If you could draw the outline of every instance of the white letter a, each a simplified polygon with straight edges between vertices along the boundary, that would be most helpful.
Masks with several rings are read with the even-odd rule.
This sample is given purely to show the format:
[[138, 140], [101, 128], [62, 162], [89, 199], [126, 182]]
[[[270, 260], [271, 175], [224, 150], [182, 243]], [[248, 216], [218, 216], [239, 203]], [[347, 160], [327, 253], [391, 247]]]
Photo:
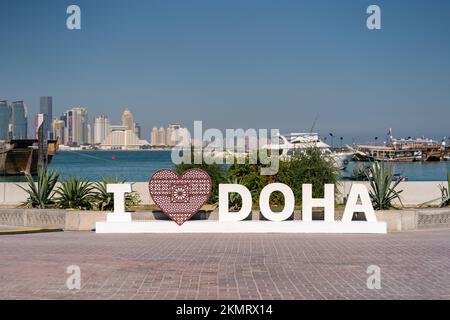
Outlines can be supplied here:
[[381, 10], [379, 6], [375, 5], [370, 5], [367, 9], [367, 14], [372, 14], [368, 17], [367, 22], [367, 28], [370, 30], [375, 30], [373, 29], [380, 30], [381, 28]]
[[67, 9], [66, 13], [71, 15], [67, 18], [66, 23], [66, 25], [68, 30], [75, 30], [73, 29], [80, 30], [81, 28], [81, 10], [79, 6], [75, 5], [70, 5]]

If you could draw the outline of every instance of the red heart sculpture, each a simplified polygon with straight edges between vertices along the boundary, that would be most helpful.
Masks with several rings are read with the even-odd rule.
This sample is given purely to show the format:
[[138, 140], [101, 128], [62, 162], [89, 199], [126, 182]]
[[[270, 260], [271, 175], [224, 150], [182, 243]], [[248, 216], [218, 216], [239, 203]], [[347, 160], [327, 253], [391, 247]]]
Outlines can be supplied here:
[[153, 200], [166, 215], [180, 226], [198, 212], [208, 199], [212, 188], [212, 182], [210, 176], [205, 171], [195, 168], [186, 171], [182, 175], [178, 175], [175, 171], [166, 169], [157, 171], [150, 179], [149, 184], [149, 191]]

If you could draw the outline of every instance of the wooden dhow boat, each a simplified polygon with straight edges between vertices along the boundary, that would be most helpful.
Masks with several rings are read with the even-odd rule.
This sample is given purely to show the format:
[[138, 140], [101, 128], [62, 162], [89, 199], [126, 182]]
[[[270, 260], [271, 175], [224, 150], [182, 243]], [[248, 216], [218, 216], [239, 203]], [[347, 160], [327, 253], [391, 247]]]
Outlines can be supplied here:
[[[14, 176], [23, 175], [27, 173], [33, 175], [37, 174], [39, 165], [39, 141], [36, 139], [27, 139], [25, 140], [12, 140], [0, 141], [0, 175], [7, 176]], [[53, 157], [57, 153], [59, 146], [59, 140], [48, 140], [43, 150], [47, 165], [51, 162]]]
[[360, 144], [355, 146], [355, 159], [358, 161], [380, 161], [403, 162], [428, 161], [439, 161], [444, 160], [448, 155], [448, 151], [445, 146], [438, 143], [430, 139], [419, 138], [421, 139], [391, 139], [389, 144], [383, 145]]

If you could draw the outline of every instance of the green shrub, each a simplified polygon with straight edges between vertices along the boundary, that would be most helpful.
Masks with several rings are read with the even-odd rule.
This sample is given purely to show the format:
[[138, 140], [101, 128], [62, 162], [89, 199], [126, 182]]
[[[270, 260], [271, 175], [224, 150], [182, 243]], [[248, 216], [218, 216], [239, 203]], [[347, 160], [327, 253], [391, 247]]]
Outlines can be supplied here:
[[[242, 206], [242, 199], [239, 193], [230, 193], [229, 196], [229, 209], [232, 211], [238, 211]], [[228, 179], [230, 180], [226, 183], [233, 184], [242, 184], [240, 180], [236, 178], [232, 178], [234, 179]]]
[[353, 168], [350, 178], [351, 180], [356, 181], [368, 181], [367, 174], [370, 169], [370, 164], [364, 163], [357, 163]]
[[80, 178], [74, 177], [70, 177], [66, 180], [61, 182], [61, 184], [56, 191], [56, 199], [55, 199], [57, 207], [65, 209], [91, 210], [94, 206], [95, 199], [96, 193], [95, 195], [93, 184], [87, 180]]
[[218, 192], [219, 184], [227, 183], [228, 175], [227, 165], [213, 164], [207, 164], [203, 162], [202, 164], [184, 164], [184, 163], [177, 165], [175, 169], [178, 174], [181, 174], [190, 169], [195, 168], [201, 169], [208, 173], [211, 178], [212, 182], [212, 190], [210, 196], [208, 200], [208, 204], [216, 204], [218, 201]]
[[441, 202], [440, 206], [442, 207], [446, 207], [450, 206], [450, 169], [447, 174], [447, 186], [440, 186], [441, 194], [442, 192]]
[[[317, 148], [310, 148], [303, 151], [293, 152], [288, 159], [280, 160], [278, 174], [271, 176], [265, 176], [261, 175], [260, 170], [263, 166], [261, 163], [251, 164], [247, 160], [245, 164], [233, 164], [230, 169], [230, 177], [238, 179], [245, 186], [249, 189], [252, 195], [254, 205], [258, 204], [260, 191], [267, 185], [276, 182], [283, 183], [290, 186], [293, 190], [297, 204], [301, 203], [302, 184], [313, 184], [313, 197], [324, 197], [324, 184], [336, 184], [337, 182], [339, 171], [330, 157]], [[284, 205], [284, 198], [281, 193], [276, 192], [271, 195], [270, 201], [271, 205]]]
[[[95, 196], [93, 201], [95, 209], [101, 211], [112, 211], [114, 208], [114, 197], [112, 193], [107, 193], [107, 184], [121, 184], [127, 182], [116, 178], [110, 178], [102, 177], [102, 180], [93, 184], [93, 192]], [[127, 210], [131, 207], [139, 205], [141, 201], [139, 194], [136, 192], [132, 192], [125, 195], [125, 206]]]
[[384, 161], [379, 162], [374, 162], [367, 173], [367, 179], [369, 180], [371, 189], [369, 192], [373, 205], [376, 210], [386, 210], [390, 209], [394, 207], [392, 203], [394, 200], [398, 199], [401, 204], [400, 194], [403, 190], [398, 191], [396, 190], [399, 185], [404, 179], [399, 179], [393, 182], [394, 172], [392, 166], [386, 166]]
[[313, 188], [313, 197], [320, 198], [324, 196], [324, 188], [325, 184], [337, 184], [339, 174], [339, 170], [336, 166], [334, 161], [329, 155], [325, 154], [319, 148], [309, 148], [304, 151], [294, 152], [288, 160], [284, 160], [280, 162], [280, 169], [277, 178], [278, 182], [289, 185], [292, 189], [296, 198], [296, 203], [301, 204], [302, 188], [302, 184], [312, 184]]
[[251, 193], [253, 202], [254, 204], [258, 203], [259, 195], [262, 189], [268, 184], [272, 181], [275, 182], [275, 177], [271, 176], [263, 176], [260, 171], [263, 166], [259, 161], [255, 164], [250, 164], [250, 158], [246, 156], [245, 163], [241, 164], [235, 163], [230, 167], [229, 171], [229, 175], [231, 180], [237, 180], [241, 184], [248, 188]]
[[45, 166], [38, 171], [37, 181], [35, 183], [33, 176], [29, 174], [29, 173], [25, 175], [27, 182], [27, 188], [20, 186], [18, 186], [27, 192], [28, 196], [27, 200], [20, 206], [24, 207], [35, 208], [43, 209], [54, 206], [53, 195], [54, 197], [54, 188], [59, 178], [59, 174], [55, 171], [48, 171], [48, 168]]

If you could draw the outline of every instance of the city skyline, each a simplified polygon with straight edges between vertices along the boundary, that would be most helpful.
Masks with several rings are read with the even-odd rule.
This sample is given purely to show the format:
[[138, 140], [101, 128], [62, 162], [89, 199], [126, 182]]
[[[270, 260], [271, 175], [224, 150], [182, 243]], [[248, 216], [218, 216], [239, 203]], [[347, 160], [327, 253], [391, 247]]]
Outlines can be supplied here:
[[[431, 138], [438, 142], [446, 140], [450, 140], [450, 134], [436, 135], [416, 135], [412, 134], [408, 135], [401, 135], [396, 132], [395, 127], [388, 127], [385, 131], [374, 135], [344, 135], [339, 133], [325, 132], [319, 132], [315, 128], [319, 117], [317, 116], [312, 122], [312, 131], [319, 133], [319, 136], [331, 145], [348, 144], [357, 142], [386, 141], [392, 133], [397, 137], [406, 139], [426, 137]], [[122, 113], [113, 112], [113, 116], [109, 115], [95, 114], [87, 117], [87, 121], [83, 120], [88, 128], [86, 132], [86, 136], [82, 139], [83, 143], [96, 144], [95, 141], [95, 122], [98, 117], [106, 117], [109, 123], [108, 126], [112, 126], [112, 119], [120, 119], [116, 122], [128, 127], [130, 125], [124, 123], [124, 114], [131, 113], [131, 121], [134, 125], [134, 133], [141, 139], [148, 140], [150, 145], [162, 145], [161, 143], [153, 144], [152, 141], [153, 131], [156, 127], [159, 131], [162, 127], [160, 125], [169, 125], [164, 130], [169, 129], [172, 123], [184, 123], [181, 121], [170, 121], [166, 123], [159, 121], [149, 125], [145, 125], [151, 129], [147, 132], [143, 132], [139, 123], [133, 121], [134, 115], [130, 112], [129, 107], [121, 107]], [[36, 118], [42, 114], [46, 121], [50, 118], [42, 112], [35, 113], [30, 115], [28, 104], [22, 100], [12, 101], [8, 104], [8, 100], [4, 100], [0, 99], [0, 121], [5, 118], [3, 115], [5, 109], [1, 107], [7, 105], [10, 109], [10, 119], [12, 116], [12, 105], [18, 103], [24, 106], [24, 112], [27, 124], [25, 138], [35, 138], [36, 124]], [[58, 115], [58, 112], [54, 113], [53, 119], [48, 123], [48, 138], [53, 139], [53, 123], [61, 121], [71, 109], [82, 109], [88, 113], [88, 108], [77, 106], [62, 112]], [[40, 104], [40, 111], [50, 110], [48, 114], [52, 114], [52, 106], [53, 96], [42, 96], [39, 98]], [[43, 101], [49, 101], [50, 106], [46, 108], [42, 108]], [[192, 125], [187, 123], [186, 128], [192, 132]], [[293, 132], [279, 130], [284, 134], [289, 134]], [[64, 142], [64, 133], [60, 137]], [[4, 130], [0, 130], [0, 137]], [[12, 123], [9, 130], [13, 129]], [[220, 129], [218, 130], [224, 130], [230, 128]], [[30, 120], [34, 118], [34, 122]], [[250, 128], [242, 128], [245, 130]], [[390, 130], [387, 134], [386, 130]], [[19, 137], [24, 137], [23, 134]]]
[[[425, 1], [376, 1], [382, 11], [382, 30], [370, 31], [365, 27], [367, 3], [363, 1], [274, 2], [256, 1], [230, 1], [219, 3], [197, 0], [186, 2], [140, 1], [132, 4], [116, 1], [101, 2], [77, 1], [82, 11], [82, 30], [67, 31], [65, 24], [67, 2], [45, 0], [26, 4], [30, 14], [18, 25], [13, 22], [22, 17], [24, 2], [0, 3], [0, 45], [3, 49], [0, 67], [4, 76], [0, 81], [2, 99], [23, 99], [29, 105], [31, 115], [38, 111], [40, 95], [52, 95], [55, 114], [76, 105], [86, 106], [92, 114], [118, 113], [125, 106], [132, 107], [146, 138], [155, 123], [159, 125], [173, 121], [182, 122], [189, 126], [195, 120], [202, 120], [210, 128], [277, 128], [284, 132], [309, 131], [315, 118], [319, 117], [314, 130], [324, 135], [333, 132], [348, 139], [381, 136], [392, 126], [399, 136], [448, 136], [447, 121], [450, 116], [450, 39], [444, 34], [450, 27], [450, 2], [437, 0], [431, 4]], [[426, 121], [434, 115], [433, 123]]]

